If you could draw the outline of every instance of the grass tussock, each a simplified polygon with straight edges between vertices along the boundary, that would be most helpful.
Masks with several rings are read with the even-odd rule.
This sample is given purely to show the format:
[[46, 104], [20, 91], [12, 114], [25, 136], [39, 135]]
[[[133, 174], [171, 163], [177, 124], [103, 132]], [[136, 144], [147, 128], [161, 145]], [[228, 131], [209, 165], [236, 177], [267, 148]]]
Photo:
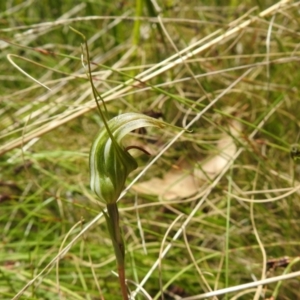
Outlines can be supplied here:
[[[88, 159], [91, 143], [103, 123], [96, 110], [79, 36], [70, 30], [71, 26], [85, 35], [89, 45], [93, 82], [107, 104], [109, 118], [125, 112], [140, 112], [159, 118], [184, 130], [167, 127], [162, 131], [152, 128], [133, 132], [125, 143], [142, 147], [152, 155], [130, 152], [138, 158], [139, 168], [132, 173], [119, 203], [121, 224], [126, 245], [126, 274], [132, 299], [299, 299], [299, 246], [300, 242], [299, 165], [290, 156], [290, 145], [299, 143], [299, 80], [299, 2], [295, 1], [230, 1], [123, 1], [100, 3], [89, 1], [2, 1], [0, 31], [1, 86], [0, 91], [0, 261], [0, 299], [121, 299], [113, 250], [101, 211], [104, 207], [89, 189]], [[212, 291], [233, 288], [229, 293], [220, 295]], [[274, 281], [257, 283], [278, 276]], [[233, 289], [243, 284], [250, 284], [240, 289]]]

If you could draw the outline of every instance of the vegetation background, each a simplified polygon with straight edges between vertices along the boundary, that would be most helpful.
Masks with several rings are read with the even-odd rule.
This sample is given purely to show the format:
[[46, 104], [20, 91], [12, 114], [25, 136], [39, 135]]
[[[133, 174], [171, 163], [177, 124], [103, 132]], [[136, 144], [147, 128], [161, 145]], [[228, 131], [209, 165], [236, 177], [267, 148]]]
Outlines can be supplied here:
[[[89, 189], [88, 157], [91, 144], [102, 124], [97, 112], [82, 59], [81, 38], [70, 30], [70, 25], [83, 33], [88, 41], [95, 85], [107, 102], [109, 117], [131, 111], [146, 113], [183, 128], [189, 125], [189, 132], [170, 128], [135, 132], [126, 142], [143, 147], [153, 155], [147, 156], [137, 152], [139, 167], [130, 177], [130, 187], [119, 203], [126, 245], [128, 286], [133, 293], [142, 281], [144, 292], [138, 292], [136, 299], [201, 299], [193, 296], [299, 270], [298, 258], [300, 241], [299, 166], [290, 157], [290, 146], [299, 141], [300, 109], [299, 84], [300, 2], [259, 0], [236, 1], [152, 1], [148, 0], [108, 1], [9, 0], [0, 2], [0, 71], [0, 237], [0, 299], [120, 299], [113, 252], [103, 216], [99, 215], [103, 206]], [[220, 296], [208, 299], [300, 299], [299, 277]]]

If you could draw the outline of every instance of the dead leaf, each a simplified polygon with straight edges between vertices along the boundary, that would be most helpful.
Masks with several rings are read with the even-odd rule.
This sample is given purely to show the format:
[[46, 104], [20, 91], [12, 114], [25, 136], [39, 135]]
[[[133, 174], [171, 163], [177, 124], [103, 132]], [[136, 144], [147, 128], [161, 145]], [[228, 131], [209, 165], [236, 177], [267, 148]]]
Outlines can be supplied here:
[[204, 162], [202, 162], [200, 168], [195, 168], [194, 175], [197, 179], [201, 181], [209, 179], [211, 180], [217, 176], [218, 176], [231, 160], [235, 154], [237, 150], [236, 144], [235, 143], [234, 138], [238, 136], [241, 131], [241, 124], [237, 121], [232, 121], [229, 128], [230, 134], [225, 135], [218, 141], [217, 148], [219, 153], [213, 156]]
[[[202, 185], [218, 176], [231, 160], [235, 154], [237, 150], [234, 139], [238, 136], [241, 131], [241, 124], [237, 121], [232, 121], [229, 128], [230, 134], [226, 134], [218, 141], [217, 145], [218, 153], [212, 156], [203, 162], [198, 162], [193, 166], [188, 165], [184, 160], [177, 168], [173, 168], [164, 174], [163, 178], [153, 178], [147, 181], [139, 183], [133, 186], [134, 190], [139, 193], [152, 195], [156, 195], [166, 200], [174, 200], [180, 198], [187, 198], [197, 193]], [[196, 166], [200, 163], [200, 167]]]
[[147, 181], [139, 183], [133, 186], [133, 189], [139, 193], [153, 195], [157, 195], [166, 200], [173, 200], [177, 198], [183, 198], [190, 197], [198, 191], [198, 185], [195, 181], [191, 170], [186, 170], [179, 168], [173, 169], [173, 168], [167, 172], [162, 179], [160, 178], [153, 178]]

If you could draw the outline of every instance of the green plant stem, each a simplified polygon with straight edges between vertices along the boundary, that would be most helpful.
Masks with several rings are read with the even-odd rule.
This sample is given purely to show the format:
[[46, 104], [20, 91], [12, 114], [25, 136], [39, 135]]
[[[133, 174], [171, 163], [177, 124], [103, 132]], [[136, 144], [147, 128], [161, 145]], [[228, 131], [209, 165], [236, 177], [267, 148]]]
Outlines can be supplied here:
[[128, 300], [127, 288], [125, 278], [125, 248], [119, 223], [119, 213], [117, 203], [107, 203], [107, 213], [108, 214], [104, 213], [111, 238], [113, 245], [116, 258], [120, 285], [122, 294], [123, 300]]
[[140, 17], [142, 16], [143, 0], [136, 0], [136, 11], [135, 16], [137, 17], [134, 23], [133, 36], [133, 43], [134, 45], [138, 45], [140, 40], [140, 30], [141, 22]]
[[[225, 286], [228, 287], [229, 287], [229, 251], [230, 231], [230, 221], [231, 201], [231, 197], [232, 196], [228, 195], [227, 202], [227, 208], [226, 217], [227, 215], [226, 222], [226, 230], [225, 249]], [[229, 193], [231, 193], [232, 187], [232, 168], [231, 171], [229, 178], [228, 176], [228, 189]], [[228, 299], [228, 295], [226, 294], [225, 298], [226, 300]]]

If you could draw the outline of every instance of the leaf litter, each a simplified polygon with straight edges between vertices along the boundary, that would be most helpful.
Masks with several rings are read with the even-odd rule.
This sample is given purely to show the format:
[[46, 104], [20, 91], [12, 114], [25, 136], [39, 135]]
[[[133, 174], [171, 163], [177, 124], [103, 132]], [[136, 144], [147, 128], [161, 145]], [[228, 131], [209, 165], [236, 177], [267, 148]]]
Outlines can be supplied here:
[[155, 177], [143, 182], [138, 183], [133, 186], [133, 190], [139, 193], [157, 196], [161, 199], [169, 201], [172, 200], [188, 198], [199, 192], [202, 186], [208, 183], [220, 174], [228, 164], [233, 162], [233, 158], [237, 151], [237, 147], [235, 141], [239, 136], [243, 127], [240, 122], [236, 120], [232, 120], [229, 124], [227, 133], [224, 132], [221, 137], [217, 142], [217, 153], [204, 160], [195, 162], [194, 164], [188, 163], [186, 159], [182, 159], [178, 164], [165, 173], [162, 178]]

